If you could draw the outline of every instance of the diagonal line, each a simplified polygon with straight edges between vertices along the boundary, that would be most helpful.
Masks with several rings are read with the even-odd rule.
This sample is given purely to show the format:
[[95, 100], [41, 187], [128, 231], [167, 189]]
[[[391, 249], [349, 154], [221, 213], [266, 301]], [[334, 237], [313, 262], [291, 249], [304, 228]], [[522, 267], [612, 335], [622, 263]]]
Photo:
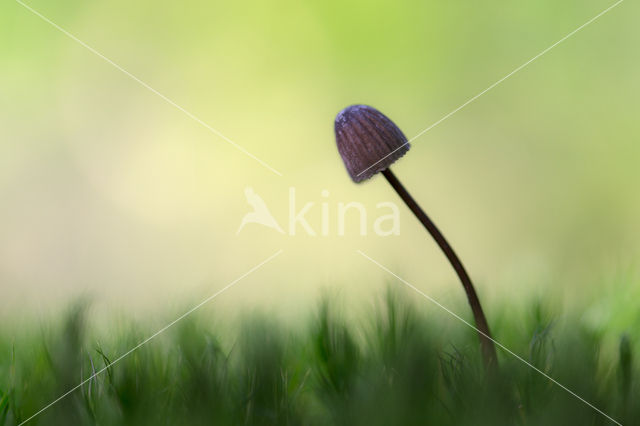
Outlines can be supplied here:
[[250, 152], [246, 149], [229, 138], [222, 133], [205, 122], [189, 111], [179, 105], [175, 102], [152, 87], [98, 51], [81, 40], [52, 21], [48, 18], [20, 0], [14, 0], [19, 4], [67, 36], [129, 77], [164, 100], [171, 105], [181, 111], [189, 117], [249, 157], [261, 164], [261, 165], [281, 177], [282, 173], [277, 170]]
[[479, 93], [468, 100], [458, 107], [441, 118], [437, 121], [421, 131], [415, 136], [393, 151], [360, 172], [357, 176], [361, 175], [407, 145], [444, 121], [498, 85], [542, 56], [596, 20], [623, 2], [625, 0], [618, 0], [618, 1], [595, 16], [577, 28], [572, 31], [562, 38], [533, 57]]
[[473, 325], [449, 309], [396, 274], [360, 250], [355, 250], [361, 255], [385, 271], [392, 275], [406, 285], [451, 315], [493, 342], [502, 349], [546, 378], [602, 415], [615, 424], [622, 426], [620, 423], [592, 404], [536, 367], [515, 353], [499, 342], [478, 329]]
[[72, 393], [94, 378], [144, 345], [192, 313], [230, 288], [238, 282], [272, 260], [284, 251], [279, 249], [278, 251], [260, 263], [256, 265], [217, 292], [211, 295], [160, 329], [120, 356], [111, 363], [96, 372], [92, 375], [51, 402], [25, 420], [17, 425], [22, 426]]

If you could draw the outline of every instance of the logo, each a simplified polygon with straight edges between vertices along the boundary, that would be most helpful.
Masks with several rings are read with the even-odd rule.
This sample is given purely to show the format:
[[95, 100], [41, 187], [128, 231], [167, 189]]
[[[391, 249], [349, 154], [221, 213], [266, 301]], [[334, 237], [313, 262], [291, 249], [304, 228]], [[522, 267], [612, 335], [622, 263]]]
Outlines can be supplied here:
[[252, 187], [245, 187], [245, 196], [248, 203], [253, 209], [253, 211], [248, 213], [244, 216], [236, 234], [237, 236], [245, 226], [250, 223], [259, 224], [276, 230], [280, 233], [284, 233], [284, 232], [270, 212], [263, 199], [257, 194], [254, 191]]
[[[271, 212], [262, 197], [257, 194], [252, 187], [246, 187], [244, 193], [247, 202], [253, 210], [244, 215], [237, 231], [236, 236], [250, 224], [257, 224], [274, 230], [279, 233], [291, 236], [295, 236], [299, 230], [303, 230], [308, 236], [327, 236], [334, 232], [339, 236], [345, 236], [347, 232], [347, 223], [353, 224], [354, 217], [358, 222], [358, 232], [360, 236], [367, 236], [370, 230], [377, 236], [396, 236], [400, 234], [400, 219], [399, 210], [396, 204], [392, 202], [380, 202], [375, 205], [375, 219], [370, 223], [367, 209], [363, 203], [355, 201], [331, 203], [329, 199], [330, 194], [328, 190], [321, 191], [321, 201], [317, 203], [313, 201], [309, 201], [302, 205], [297, 204], [295, 187], [289, 187], [287, 232], [285, 232]], [[317, 211], [316, 204], [319, 204], [320, 212], [320, 224], [313, 224], [308, 221], [307, 214], [313, 211]]]

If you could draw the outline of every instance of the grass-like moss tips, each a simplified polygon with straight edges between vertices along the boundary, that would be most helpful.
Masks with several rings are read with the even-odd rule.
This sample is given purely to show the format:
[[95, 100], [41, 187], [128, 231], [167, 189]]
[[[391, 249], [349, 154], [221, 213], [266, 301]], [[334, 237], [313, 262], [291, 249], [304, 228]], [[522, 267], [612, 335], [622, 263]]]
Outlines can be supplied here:
[[[505, 424], [524, 425], [609, 424], [606, 418], [513, 357], [505, 358], [501, 364], [501, 374], [485, 380], [481, 355], [472, 333], [455, 321], [414, 307], [415, 302], [404, 298], [405, 293], [390, 292], [362, 317], [347, 317], [334, 301], [323, 301], [308, 318], [287, 325], [256, 313], [239, 322], [213, 318], [203, 312], [190, 317], [108, 369], [28, 423], [35, 425], [318, 425], [498, 425]], [[106, 366], [156, 329], [158, 325], [137, 323], [124, 327], [94, 328], [84, 311], [75, 309], [62, 321], [47, 321], [46, 327], [8, 329], [0, 325], [0, 426], [15, 426], [76, 384]], [[502, 315], [496, 324], [502, 343], [623, 424], [633, 424], [640, 416], [640, 380], [632, 353], [638, 334], [631, 334], [607, 346], [605, 336], [586, 331], [578, 321], [564, 314], [561, 326], [558, 313], [541, 320], [532, 312], [515, 324]]]

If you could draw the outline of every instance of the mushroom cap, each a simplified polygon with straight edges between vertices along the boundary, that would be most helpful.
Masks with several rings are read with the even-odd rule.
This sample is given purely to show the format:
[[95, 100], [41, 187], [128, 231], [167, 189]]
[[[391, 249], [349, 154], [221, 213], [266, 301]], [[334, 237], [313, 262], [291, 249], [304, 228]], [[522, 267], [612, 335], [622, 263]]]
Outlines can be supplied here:
[[390, 119], [375, 108], [365, 105], [352, 105], [339, 112], [335, 120], [335, 132], [337, 147], [348, 172], [352, 180], [357, 183], [370, 178], [377, 173], [386, 169], [409, 150], [410, 146], [406, 137], [402, 132]]

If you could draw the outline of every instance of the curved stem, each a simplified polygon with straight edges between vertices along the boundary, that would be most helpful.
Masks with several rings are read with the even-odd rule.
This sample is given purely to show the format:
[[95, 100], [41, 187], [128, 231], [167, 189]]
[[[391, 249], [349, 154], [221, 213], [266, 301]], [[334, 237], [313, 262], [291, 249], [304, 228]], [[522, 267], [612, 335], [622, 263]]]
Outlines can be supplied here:
[[483, 312], [481, 305], [470, 278], [465, 269], [462, 263], [443, 235], [435, 225], [396, 177], [390, 169], [385, 169], [382, 173], [390, 184], [435, 240], [450, 262], [462, 283], [472, 310], [479, 336], [485, 364], [489, 370], [497, 365], [497, 360], [495, 348], [486, 318]]

